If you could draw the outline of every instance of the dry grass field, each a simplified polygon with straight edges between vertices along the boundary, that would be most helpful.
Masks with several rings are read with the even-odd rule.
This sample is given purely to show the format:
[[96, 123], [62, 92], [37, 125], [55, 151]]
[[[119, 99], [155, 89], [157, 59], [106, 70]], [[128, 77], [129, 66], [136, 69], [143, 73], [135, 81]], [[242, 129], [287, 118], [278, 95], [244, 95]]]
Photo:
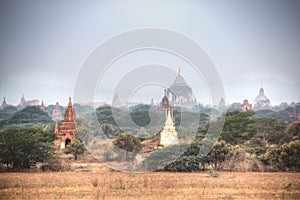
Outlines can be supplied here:
[[300, 199], [300, 173], [242, 173], [220, 172], [220, 176], [216, 178], [211, 177], [208, 173], [204, 172], [196, 173], [170, 173], [158, 172], [139, 174], [115, 172], [106, 170], [98, 172], [57, 172], [23, 173], [0, 173], [0, 198], [3, 199], [150, 199], [234, 199]]

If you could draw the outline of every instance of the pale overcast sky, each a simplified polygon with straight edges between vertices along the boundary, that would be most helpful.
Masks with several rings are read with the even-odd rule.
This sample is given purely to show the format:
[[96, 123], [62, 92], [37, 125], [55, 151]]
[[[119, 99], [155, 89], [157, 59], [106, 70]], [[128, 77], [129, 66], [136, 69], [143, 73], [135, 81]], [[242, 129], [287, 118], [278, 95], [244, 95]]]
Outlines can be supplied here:
[[[17, 104], [23, 92], [26, 99], [35, 99], [44, 100], [46, 104], [54, 104], [57, 100], [63, 105], [67, 105], [68, 97], [72, 96], [77, 75], [83, 63], [92, 51], [103, 42], [120, 33], [134, 29], [146, 27], [155, 27], [174, 30], [191, 38], [204, 48], [215, 65], [224, 83], [226, 102], [242, 102], [246, 97], [251, 103], [257, 95], [262, 79], [264, 83], [265, 92], [273, 105], [282, 102], [300, 102], [300, 44], [300, 1], [294, 0], [253, 0], [245, 1], [241, 0], [183, 1], [143, 1], [139, 0], [133, 1], [120, 0], [110, 1], [88, 1], [46, 0], [40, 1], [24, 0], [0, 0], [0, 97], [5, 96], [9, 104]], [[179, 60], [177, 66], [173, 62], [173, 68], [182, 67], [182, 73], [188, 76], [189, 70]], [[200, 95], [198, 101], [206, 103], [206, 99]], [[153, 96], [160, 99], [161, 90]], [[150, 97], [146, 96], [144, 100], [150, 102]], [[111, 71], [118, 71], [117, 67]], [[109, 99], [109, 93], [105, 98]], [[97, 99], [102, 101], [107, 99]]]

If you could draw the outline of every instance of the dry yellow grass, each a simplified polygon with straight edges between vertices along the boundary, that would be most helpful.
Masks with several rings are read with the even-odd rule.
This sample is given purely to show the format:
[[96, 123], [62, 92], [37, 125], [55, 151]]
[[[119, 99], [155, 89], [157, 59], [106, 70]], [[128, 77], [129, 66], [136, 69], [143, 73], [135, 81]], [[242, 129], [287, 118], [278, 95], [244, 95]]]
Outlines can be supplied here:
[[75, 172], [29, 173], [4, 173], [0, 174], [0, 198], [3, 199], [150, 199], [234, 199], [300, 199], [300, 173], [242, 173], [220, 172], [220, 176], [217, 178], [210, 177], [206, 172], [194, 173], [165, 173], [159, 172], [142, 174], [138, 174], [101, 171], [103, 172]]

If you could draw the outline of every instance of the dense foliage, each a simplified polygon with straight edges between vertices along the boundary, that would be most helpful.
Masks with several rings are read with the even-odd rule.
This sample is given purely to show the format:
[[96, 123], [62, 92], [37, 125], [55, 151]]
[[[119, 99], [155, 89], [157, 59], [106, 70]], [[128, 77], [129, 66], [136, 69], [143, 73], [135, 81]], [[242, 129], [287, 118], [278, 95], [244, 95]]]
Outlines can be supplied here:
[[140, 140], [136, 137], [135, 137], [130, 134], [126, 133], [123, 133], [118, 136], [118, 137], [113, 140], [113, 144], [122, 149], [126, 151], [137, 153], [138, 152], [141, 150], [141, 145]]
[[53, 156], [54, 152], [54, 148], [53, 141], [56, 135], [52, 132], [48, 132], [38, 129], [29, 128], [27, 129], [14, 129], [2, 131], [0, 134], [0, 163], [5, 164], [8, 168], [12, 168], [17, 171], [21, 170], [28, 169], [35, 166], [39, 162], [43, 162], [49, 159]]
[[300, 140], [296, 140], [288, 143], [286, 143], [279, 147], [275, 148], [269, 148], [267, 151], [265, 155], [267, 161], [274, 166], [280, 170], [287, 171], [300, 171]]
[[78, 156], [79, 155], [84, 153], [85, 148], [83, 144], [79, 139], [75, 139], [75, 140], [66, 146], [65, 153], [68, 154], [72, 154], [74, 156], [74, 160], [77, 160]]
[[133, 159], [128, 157], [129, 153], [130, 152], [134, 153], [138, 153], [141, 150], [142, 146], [140, 141], [137, 137], [130, 135], [132, 134], [125, 133], [121, 133], [120, 135], [113, 140], [113, 144], [119, 148], [125, 150], [124, 153], [124, 160]]
[[0, 120], [0, 127], [1, 129], [5, 129], [30, 128], [37, 128], [42, 127], [49, 124], [53, 121], [49, 114], [48, 113], [41, 110], [39, 106], [29, 106], [19, 111], [16, 111], [16, 107], [10, 106], [9, 106], [4, 109], [0, 111], [0, 115], [7, 115], [5, 119], [4, 120]]
[[[245, 171], [270, 170], [274, 167], [280, 170], [286, 170], [299, 171], [299, 146], [300, 122], [293, 122], [288, 125], [285, 123], [276, 119], [268, 118], [254, 118], [254, 112], [246, 112], [234, 111], [226, 113], [226, 120], [219, 139], [214, 144], [212, 148], [207, 155], [201, 157], [200, 148], [207, 139], [205, 136], [208, 129], [208, 125], [203, 129], [199, 131], [195, 139], [185, 152], [172, 162], [165, 166], [163, 170], [172, 171], [195, 171], [207, 168], [221, 169]], [[152, 154], [157, 154], [157, 151]], [[148, 162], [148, 157], [145, 161]]]
[[175, 161], [185, 152], [188, 147], [188, 145], [174, 145], [166, 147], [165, 147], [151, 153], [143, 162], [143, 169], [151, 171], [160, 170], [164, 168], [164, 166], [166, 166]]
[[[289, 116], [293, 107], [278, 111], [265, 110], [254, 112], [242, 112], [232, 107], [230, 112], [226, 112], [226, 119], [220, 137], [215, 139], [206, 137], [210, 121], [209, 115], [196, 112], [184, 112], [174, 111], [174, 118], [180, 141], [189, 141], [194, 139], [191, 145], [175, 145], [158, 149], [152, 152], [142, 163], [142, 167], [149, 170], [184, 171], [195, 171], [207, 169], [249, 171], [270, 170], [299, 171], [300, 139], [300, 122], [289, 122]], [[78, 139], [67, 146], [65, 153], [73, 153], [75, 160], [84, 150], [84, 143], [103, 132], [102, 136], [112, 140], [114, 145], [124, 150], [124, 160], [134, 159], [134, 154], [140, 152], [143, 147], [141, 142], [148, 139], [153, 139], [158, 136], [165, 119], [165, 114], [158, 112], [149, 113], [149, 105], [139, 105], [130, 109], [130, 115], [128, 119], [126, 111], [108, 106], [97, 108], [96, 113], [91, 112], [91, 107], [76, 105], [76, 116], [81, 125], [75, 133]], [[19, 111], [14, 106], [8, 106], [0, 111], [0, 126], [1, 130], [0, 145], [0, 163], [15, 170], [29, 169], [39, 162], [49, 161], [53, 154], [54, 123], [48, 113], [43, 111], [37, 106], [29, 106]], [[194, 128], [194, 124], [189, 121], [181, 123], [183, 116], [187, 118], [197, 118], [200, 114], [199, 128]], [[210, 141], [212, 145], [206, 155], [201, 155], [200, 150], [204, 143]], [[137, 125], [133, 130], [130, 126], [132, 121]], [[153, 129], [147, 127], [150, 122]], [[117, 126], [121, 124], [123, 131]], [[208, 109], [202, 108], [207, 113]], [[119, 121], [115, 122], [117, 116]], [[40, 127], [49, 127], [43, 129]]]

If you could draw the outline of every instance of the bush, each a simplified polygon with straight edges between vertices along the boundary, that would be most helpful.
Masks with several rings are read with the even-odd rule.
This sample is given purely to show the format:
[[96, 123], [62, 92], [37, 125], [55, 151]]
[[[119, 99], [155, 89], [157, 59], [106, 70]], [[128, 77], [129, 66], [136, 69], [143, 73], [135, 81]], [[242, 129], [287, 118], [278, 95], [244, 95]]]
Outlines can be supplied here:
[[168, 171], [177, 172], [191, 172], [200, 170], [200, 166], [201, 160], [199, 157], [195, 156], [185, 156], [181, 157], [164, 168], [164, 170]]
[[167, 166], [173, 162], [174, 162], [185, 152], [189, 145], [183, 144], [179, 144], [181, 145], [174, 145], [163, 148], [153, 152], [144, 160], [143, 159], [142, 165], [145, 170], [150, 171], [162, 170], [166, 166]]
[[216, 170], [212, 169], [209, 169], [207, 172], [209, 175], [210, 176], [214, 178], [220, 177], [218, 176], [220, 175]]
[[300, 152], [300, 140], [296, 140], [289, 143], [284, 144], [278, 148], [269, 148], [266, 153], [265, 157], [269, 164], [270, 164], [281, 170], [286, 171], [288, 170], [293, 171], [300, 171], [300, 156], [299, 158]]

